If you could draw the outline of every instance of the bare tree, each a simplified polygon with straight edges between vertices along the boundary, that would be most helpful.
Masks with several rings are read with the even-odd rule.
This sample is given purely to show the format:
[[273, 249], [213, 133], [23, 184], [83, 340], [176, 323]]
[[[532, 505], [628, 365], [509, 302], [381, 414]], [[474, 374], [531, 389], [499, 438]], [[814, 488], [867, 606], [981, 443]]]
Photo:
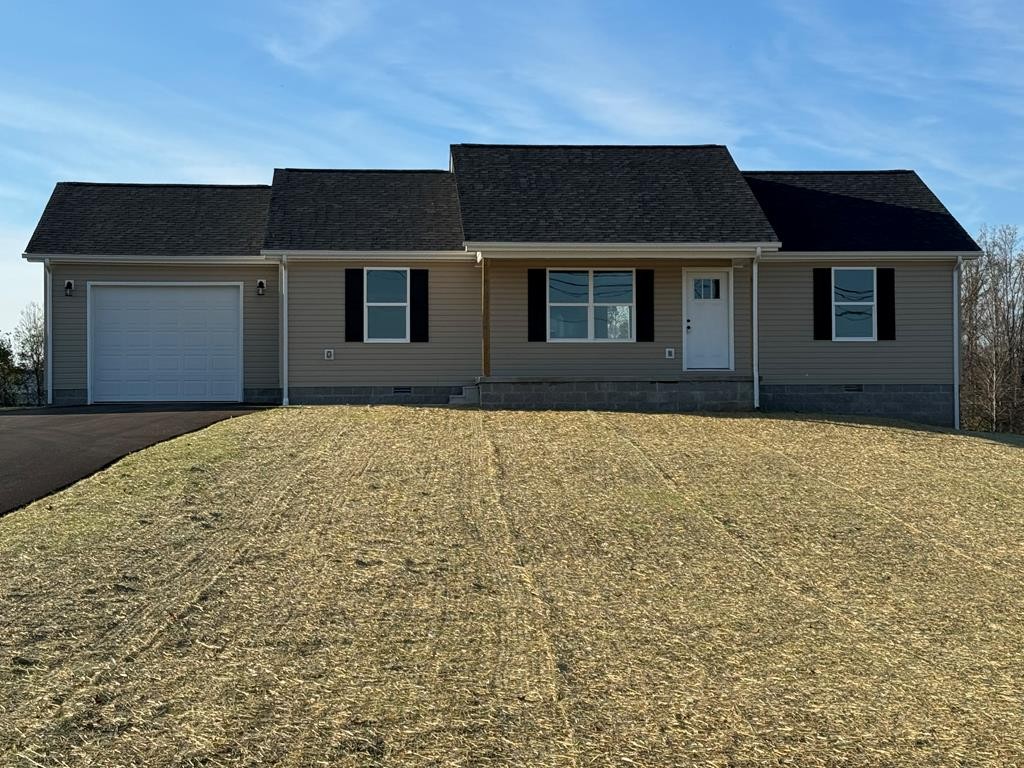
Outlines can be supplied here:
[[1019, 230], [1013, 226], [1003, 226], [995, 229], [983, 228], [977, 239], [983, 252], [980, 258], [964, 265], [961, 302], [963, 363], [962, 374], [962, 419], [965, 426], [975, 429], [1024, 432], [1024, 250]]
[[29, 374], [26, 387], [28, 399], [35, 404], [43, 404], [45, 397], [45, 329], [43, 312], [37, 302], [32, 302], [22, 310], [13, 334], [14, 348], [18, 363]]
[[23, 377], [21, 371], [16, 363], [13, 348], [10, 339], [7, 335], [0, 335], [0, 406], [13, 406], [19, 404], [21, 397], [20, 391]]

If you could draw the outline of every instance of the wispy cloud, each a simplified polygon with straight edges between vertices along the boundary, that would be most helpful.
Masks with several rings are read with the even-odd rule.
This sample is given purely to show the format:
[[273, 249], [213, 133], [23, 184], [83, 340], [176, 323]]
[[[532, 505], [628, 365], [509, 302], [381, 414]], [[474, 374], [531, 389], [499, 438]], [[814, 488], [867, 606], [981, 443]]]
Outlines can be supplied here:
[[317, 70], [322, 64], [321, 57], [333, 46], [344, 38], [365, 27], [372, 15], [369, 6], [362, 0], [303, 0], [299, 3], [286, 7], [294, 28], [285, 34], [275, 34], [264, 40], [264, 49], [281, 64], [309, 71]]

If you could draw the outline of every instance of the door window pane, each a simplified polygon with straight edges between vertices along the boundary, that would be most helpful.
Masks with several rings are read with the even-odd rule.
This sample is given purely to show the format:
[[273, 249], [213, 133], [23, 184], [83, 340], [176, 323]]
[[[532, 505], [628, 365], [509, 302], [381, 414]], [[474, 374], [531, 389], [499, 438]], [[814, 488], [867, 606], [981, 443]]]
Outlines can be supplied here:
[[874, 271], [870, 269], [835, 269], [834, 274], [834, 302], [874, 302]]
[[395, 339], [404, 340], [406, 336], [406, 314], [407, 308], [403, 306], [367, 306], [367, 339], [386, 340]]
[[693, 280], [694, 292], [693, 298], [699, 300], [721, 299], [720, 288], [720, 280], [716, 278], [698, 278]]
[[633, 272], [602, 272], [594, 272], [594, 303], [631, 303], [633, 299]]
[[632, 305], [607, 305], [594, 307], [594, 337], [598, 339], [621, 340], [629, 340], [632, 335], [631, 331], [632, 325]]
[[587, 305], [581, 306], [550, 306], [550, 337], [561, 339], [586, 339], [588, 335], [588, 310]]
[[404, 303], [407, 299], [407, 271], [400, 270], [370, 269], [366, 271], [366, 302], [371, 303]]
[[549, 275], [549, 303], [587, 303], [589, 299], [589, 272], [551, 271]]
[[835, 338], [857, 338], [872, 339], [874, 334], [873, 325], [873, 305], [852, 305], [848, 304], [842, 305], [836, 304], [835, 309]]

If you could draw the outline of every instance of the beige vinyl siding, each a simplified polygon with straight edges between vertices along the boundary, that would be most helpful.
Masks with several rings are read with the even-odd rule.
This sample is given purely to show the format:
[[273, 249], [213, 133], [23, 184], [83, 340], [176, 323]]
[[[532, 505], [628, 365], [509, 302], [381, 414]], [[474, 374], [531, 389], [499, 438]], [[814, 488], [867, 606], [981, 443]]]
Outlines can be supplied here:
[[[275, 388], [279, 386], [279, 367], [278, 270], [276, 265], [258, 266], [173, 266], [52, 264], [53, 376], [55, 390], [74, 389], [85, 390], [87, 386], [87, 286], [88, 281], [163, 282], [243, 282], [243, 324], [244, 388]], [[256, 295], [256, 282], [259, 278], [268, 281], [265, 296]], [[64, 296], [64, 282], [69, 279], [75, 282], [74, 296]]]
[[[481, 372], [481, 301], [480, 270], [470, 261], [450, 262], [433, 261], [385, 262], [364, 261], [354, 262], [290, 262], [289, 268], [289, 387], [324, 386], [453, 386], [473, 383]], [[346, 343], [344, 331], [345, 302], [344, 287], [344, 269], [368, 267], [429, 269], [429, 341], [424, 343]], [[324, 360], [324, 349], [335, 349], [335, 360]]]
[[[724, 375], [751, 376], [751, 279], [750, 260], [660, 260], [644, 259], [496, 260], [488, 262], [491, 310], [491, 377], [496, 378], [600, 378], [605, 377], [647, 379], [720, 378]], [[528, 342], [527, 337], [527, 270], [531, 268], [572, 268], [585, 269], [654, 269], [655, 323], [654, 342], [611, 343], [589, 342]], [[683, 372], [682, 269], [726, 269], [733, 266], [734, 292], [733, 318], [735, 353], [735, 372]], [[675, 348], [675, 359], [665, 359], [665, 347]]]
[[[869, 261], [837, 264], [825, 261], [812, 263], [761, 263], [759, 277], [760, 369], [764, 384], [950, 384], [952, 379], [952, 262], [923, 262], [881, 263]], [[896, 339], [891, 341], [859, 342], [814, 341], [813, 336], [813, 304], [812, 269], [835, 266], [893, 267], [895, 272]]]

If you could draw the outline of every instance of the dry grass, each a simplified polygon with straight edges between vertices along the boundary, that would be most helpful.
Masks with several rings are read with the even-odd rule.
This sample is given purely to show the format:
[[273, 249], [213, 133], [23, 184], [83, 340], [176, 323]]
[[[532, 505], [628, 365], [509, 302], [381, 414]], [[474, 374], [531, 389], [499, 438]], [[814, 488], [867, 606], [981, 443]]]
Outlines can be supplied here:
[[1002, 765], [1024, 763], [1024, 452], [1020, 447], [941, 433], [807, 420], [587, 413], [519, 413], [390, 408], [281, 409], [235, 419], [135, 454], [88, 480], [0, 521], [0, 754], [5, 765], [568, 765]]

